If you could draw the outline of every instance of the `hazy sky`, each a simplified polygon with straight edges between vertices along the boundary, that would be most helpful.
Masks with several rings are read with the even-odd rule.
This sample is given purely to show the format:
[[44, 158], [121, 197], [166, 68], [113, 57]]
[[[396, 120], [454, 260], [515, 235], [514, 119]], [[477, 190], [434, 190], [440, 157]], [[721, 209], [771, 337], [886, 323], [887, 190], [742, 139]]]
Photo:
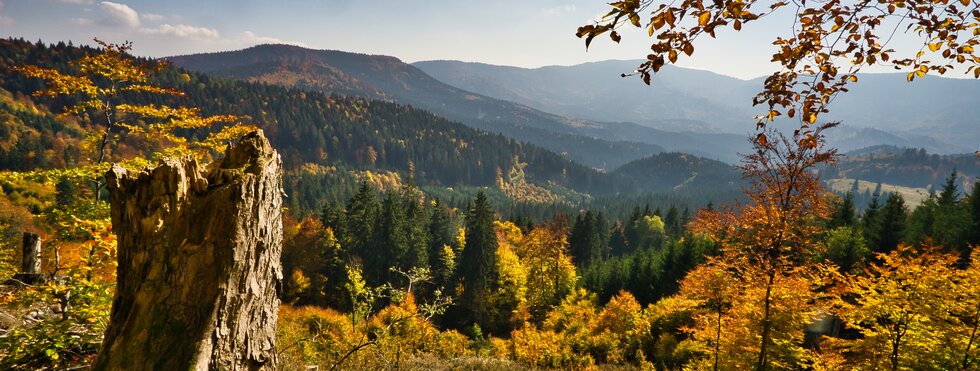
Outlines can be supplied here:
[[[437, 59], [449, 59], [528, 67], [548, 65], [568, 65], [608, 59], [637, 59], [647, 55], [648, 45], [645, 32], [628, 32], [618, 46], [607, 39], [595, 41], [588, 52], [574, 35], [576, 28], [608, 9], [603, 0], [564, 1], [550, 0], [495, 0], [491, 1], [439, 0], [362, 1], [344, 0], [287, 0], [271, 1], [249, 0], [113, 0], [0, 0], [0, 35], [52, 42], [71, 40], [75, 43], [91, 44], [91, 38], [98, 37], [109, 42], [134, 41], [134, 54], [152, 57], [238, 49], [262, 43], [288, 43], [314, 48], [391, 55], [408, 62]], [[693, 59], [678, 64], [747, 79], [769, 74], [776, 68], [769, 61], [773, 48], [770, 43], [777, 34], [785, 34], [789, 29], [788, 19], [772, 18], [748, 25], [740, 32], [719, 32], [719, 40], [701, 39]]]

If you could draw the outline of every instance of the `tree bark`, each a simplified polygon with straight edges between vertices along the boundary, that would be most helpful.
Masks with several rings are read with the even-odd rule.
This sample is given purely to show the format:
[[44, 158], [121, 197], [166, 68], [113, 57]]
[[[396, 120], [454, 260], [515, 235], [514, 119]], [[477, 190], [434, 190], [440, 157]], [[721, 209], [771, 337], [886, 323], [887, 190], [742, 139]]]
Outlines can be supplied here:
[[41, 242], [39, 234], [24, 232], [23, 237], [22, 254], [21, 269], [20, 273], [29, 274], [39, 274], [41, 271]]
[[138, 369], [143, 370], [275, 370], [277, 360], [274, 345], [282, 271], [280, 262], [282, 235], [281, 160], [260, 130], [245, 136], [220, 159], [205, 167], [191, 158], [165, 159], [157, 166], [134, 174], [116, 165], [107, 174], [113, 231], [117, 234], [118, 250], [117, 287], [102, 348], [94, 364], [94, 370]]
[[774, 282], [775, 272], [774, 270], [769, 270], [764, 303], [764, 312], [762, 322], [762, 327], [760, 351], [756, 369], [759, 371], [763, 371], [767, 369], [768, 355], [768, 345], [770, 338], [770, 333], [772, 325], [771, 320], [772, 290]]

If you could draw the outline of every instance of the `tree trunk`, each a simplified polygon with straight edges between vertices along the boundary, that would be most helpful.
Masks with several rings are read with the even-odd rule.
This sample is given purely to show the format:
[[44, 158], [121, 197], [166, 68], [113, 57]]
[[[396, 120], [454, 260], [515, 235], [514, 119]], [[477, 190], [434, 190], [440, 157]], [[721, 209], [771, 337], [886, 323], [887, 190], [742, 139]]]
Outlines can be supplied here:
[[32, 285], [45, 282], [45, 278], [41, 273], [41, 240], [38, 234], [27, 232], [23, 232], [21, 268], [19, 272], [14, 275], [11, 279], [1, 283], [4, 285]]
[[41, 243], [40, 236], [34, 233], [24, 232], [23, 237], [21, 270], [20, 273], [29, 274], [39, 274], [41, 271]]
[[257, 131], [247, 135], [221, 159], [205, 167], [190, 158], [166, 159], [158, 166], [134, 174], [116, 165], [107, 174], [113, 230], [117, 234], [118, 248], [117, 287], [102, 348], [94, 365], [95, 370], [137, 369], [142, 370], [270, 370], [276, 367], [274, 344], [282, 274], [280, 260], [282, 236], [281, 160], [261, 132]]
[[756, 370], [762, 371], [767, 369], [768, 353], [768, 345], [770, 337], [771, 325], [771, 318], [772, 290], [774, 282], [775, 272], [774, 270], [768, 273], [768, 278], [764, 302], [764, 312], [762, 322], [762, 327], [760, 351]]

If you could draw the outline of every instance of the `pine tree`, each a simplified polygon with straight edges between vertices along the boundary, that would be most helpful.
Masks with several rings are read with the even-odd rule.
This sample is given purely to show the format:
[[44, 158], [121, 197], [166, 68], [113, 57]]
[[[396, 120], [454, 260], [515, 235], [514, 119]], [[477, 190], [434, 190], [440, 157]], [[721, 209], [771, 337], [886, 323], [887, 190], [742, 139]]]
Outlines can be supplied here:
[[880, 193], [876, 191], [876, 192], [872, 194], [871, 199], [862, 216], [861, 221], [862, 233], [866, 241], [870, 242], [874, 241], [874, 236], [876, 235], [879, 213], [881, 208], [880, 201]]
[[959, 202], [959, 192], [957, 184], [957, 173], [955, 169], [946, 180], [936, 202], [936, 210], [931, 232], [934, 242], [944, 247], [948, 251], [957, 251], [965, 262], [969, 257], [969, 252], [966, 248], [970, 225], [970, 217], [965, 203]]
[[625, 234], [624, 227], [618, 219], [614, 224], [610, 232], [610, 243], [611, 256], [621, 256], [625, 254], [629, 251], [628, 248], [627, 239]]
[[388, 192], [385, 196], [375, 222], [374, 232], [366, 252], [367, 256], [362, 256], [365, 262], [363, 274], [368, 283], [375, 286], [388, 283], [398, 286], [403, 283], [398, 281], [402, 278], [389, 269], [397, 268], [407, 272], [410, 267], [408, 263], [409, 241], [406, 232], [406, 220], [405, 209], [399, 196], [393, 192]]
[[601, 211], [596, 214], [595, 235], [594, 234], [595, 241], [595, 245], [597, 249], [596, 256], [603, 260], [611, 255], [611, 249], [609, 244], [610, 234], [609, 223], [604, 214]]
[[368, 259], [373, 253], [369, 246], [371, 238], [374, 234], [374, 228], [379, 206], [375, 192], [365, 181], [348, 203], [343, 221], [343, 227], [340, 236], [341, 245], [348, 248], [350, 252], [363, 260]]
[[840, 203], [834, 211], [828, 223], [828, 229], [834, 229], [840, 227], [848, 226], [849, 227], [855, 225], [856, 213], [854, 203], [854, 194], [851, 192], [847, 192]]
[[676, 236], [680, 229], [680, 217], [679, 212], [675, 204], [671, 204], [666, 215], [663, 220], [667, 234], [671, 236]]
[[495, 288], [497, 280], [497, 250], [498, 244], [493, 223], [493, 211], [483, 191], [480, 191], [466, 218], [465, 246], [463, 250], [459, 265], [460, 274], [464, 287], [462, 304], [466, 306], [471, 320], [481, 327], [485, 328], [487, 324], [486, 307], [488, 293]]
[[971, 233], [968, 239], [969, 244], [974, 245], [980, 245], [980, 180], [978, 180], [974, 183], [971, 196], [969, 198], [968, 203], [969, 213], [971, 217], [971, 227], [970, 229]]
[[404, 228], [404, 232], [407, 238], [408, 248], [405, 259], [401, 262], [402, 268], [405, 272], [414, 267], [429, 267], [429, 225], [428, 221], [430, 217], [429, 210], [425, 206], [425, 197], [418, 189], [410, 186], [404, 189], [401, 196], [405, 209], [405, 214], [406, 218]]
[[428, 255], [429, 265], [436, 285], [441, 287], [448, 288], [453, 277], [455, 265], [455, 259], [453, 246], [455, 242], [450, 218], [449, 211], [439, 200], [435, 200], [431, 208], [431, 214], [428, 225], [429, 245]]
[[899, 193], [890, 193], [881, 211], [874, 236], [870, 241], [872, 251], [879, 253], [888, 253], [896, 249], [904, 236], [908, 211], [903, 198]]

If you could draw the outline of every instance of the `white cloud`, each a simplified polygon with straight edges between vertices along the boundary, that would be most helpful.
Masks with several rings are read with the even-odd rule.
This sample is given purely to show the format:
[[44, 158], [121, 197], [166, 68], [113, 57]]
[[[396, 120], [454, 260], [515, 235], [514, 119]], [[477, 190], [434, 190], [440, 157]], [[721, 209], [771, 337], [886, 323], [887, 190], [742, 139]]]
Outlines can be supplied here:
[[260, 44], [286, 44], [304, 47], [310, 47], [306, 44], [298, 41], [292, 41], [271, 37], [259, 36], [250, 31], [245, 31], [238, 36], [238, 41], [249, 46]]
[[170, 24], [163, 24], [153, 28], [144, 28], [139, 31], [145, 34], [163, 36], [169, 36], [181, 38], [208, 39], [216, 39], [220, 37], [219, 32], [213, 28], [192, 26], [181, 24], [172, 25]]
[[138, 13], [130, 7], [124, 4], [116, 3], [107, 1], [103, 1], [98, 4], [106, 13], [106, 17], [102, 22], [104, 25], [116, 27], [121, 26], [132, 28], [140, 27], [140, 21]]
[[548, 15], [559, 15], [559, 14], [575, 12], [577, 9], [575, 5], [571, 4], [572, 5], [554, 6], [556, 7], [547, 8], [543, 9], [543, 12]]
[[166, 17], [162, 15], [150, 13], [143, 13], [139, 15], [141, 19], [152, 22], [164, 20]]
[[89, 18], [72, 18], [71, 21], [73, 24], [81, 26], [88, 26], [94, 24], [94, 20]]

